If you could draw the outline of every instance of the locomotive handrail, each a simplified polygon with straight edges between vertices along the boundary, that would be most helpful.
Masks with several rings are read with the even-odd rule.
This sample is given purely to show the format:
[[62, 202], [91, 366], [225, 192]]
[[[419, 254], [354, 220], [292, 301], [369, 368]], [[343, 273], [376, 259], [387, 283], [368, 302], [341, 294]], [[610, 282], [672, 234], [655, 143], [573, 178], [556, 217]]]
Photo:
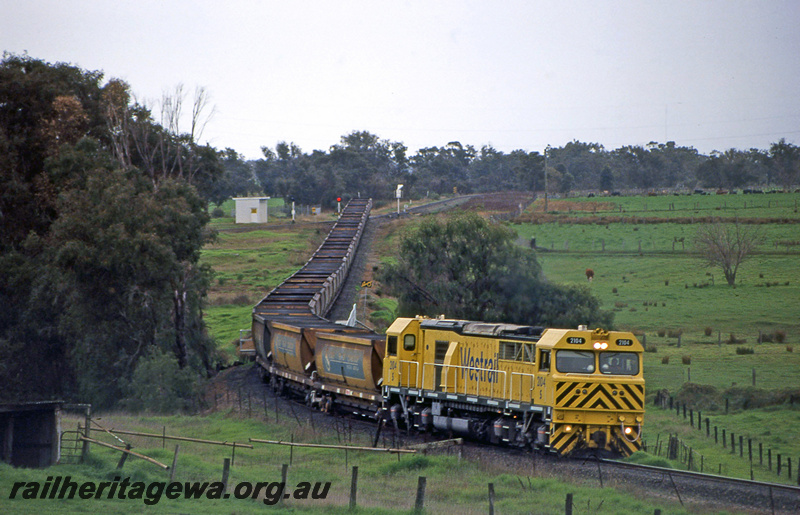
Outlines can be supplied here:
[[520, 376], [519, 385], [519, 400], [523, 402], [522, 393], [522, 387], [523, 377], [530, 377], [531, 381], [530, 391], [530, 395], [531, 399], [526, 399], [525, 402], [531, 402], [533, 396], [533, 392], [535, 384], [536, 377], [534, 374], [526, 373], [515, 372], [511, 372], [511, 382], [510, 389], [513, 397], [513, 386], [514, 376]]
[[[417, 371], [416, 378], [416, 387], [421, 387], [419, 363], [415, 361], [402, 360], [398, 360], [398, 383], [402, 388], [402, 370], [400, 365], [404, 364], [408, 365], [414, 365]], [[410, 380], [406, 386], [407, 387], [411, 387]], [[411, 376], [410, 372], [408, 375]], [[410, 370], [410, 366], [408, 367]]]
[[[423, 376], [422, 380], [424, 386], [425, 380], [425, 366], [430, 365], [434, 367], [434, 382], [435, 380], [435, 369], [437, 366], [442, 367], [444, 374], [444, 393], [449, 393], [448, 374], [450, 369], [463, 369], [468, 372], [503, 374], [503, 393], [502, 400], [511, 400], [507, 395], [507, 372], [502, 370], [464, 366], [429, 363], [423, 364]], [[496, 398], [494, 390], [496, 381], [487, 381], [491, 384], [490, 395], [491, 398]], [[480, 380], [475, 380], [475, 395], [480, 395], [479, 390]], [[458, 374], [455, 378], [454, 393], [458, 394]], [[463, 381], [464, 387], [464, 395], [468, 395], [467, 388], [468, 381]], [[434, 384], [434, 390], [440, 385]]]

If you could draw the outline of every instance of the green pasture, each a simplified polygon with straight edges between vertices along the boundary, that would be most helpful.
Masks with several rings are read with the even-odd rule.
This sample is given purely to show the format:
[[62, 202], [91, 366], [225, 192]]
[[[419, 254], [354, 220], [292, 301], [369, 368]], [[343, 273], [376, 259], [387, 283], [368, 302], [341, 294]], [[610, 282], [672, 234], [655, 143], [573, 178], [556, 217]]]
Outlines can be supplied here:
[[[646, 344], [649, 351], [645, 353], [644, 368], [647, 384], [648, 396], [652, 396], [657, 390], [668, 389], [674, 396], [685, 383], [708, 385], [723, 390], [734, 387], [753, 387], [766, 390], [778, 390], [786, 388], [800, 389], [800, 344], [756, 343], [754, 338], [743, 344], [716, 343], [718, 335], [708, 338], [708, 343], [696, 342], [688, 343], [684, 338], [681, 347], [677, 347], [677, 338], [659, 337], [647, 333]], [[739, 348], [752, 349], [753, 354], [736, 354]], [[755, 370], [755, 386], [752, 380]], [[724, 408], [720, 405], [716, 411], [720, 411]]]
[[240, 329], [250, 328], [252, 307], [272, 289], [281, 283], [303, 265], [327, 234], [327, 227], [314, 224], [298, 224], [292, 227], [281, 226], [270, 229], [237, 226], [236, 230], [220, 231], [215, 242], [206, 246], [201, 257], [201, 263], [211, 267], [214, 272], [204, 316], [211, 336], [217, 341], [217, 347], [230, 357], [233, 349], [230, 344], [238, 340]]
[[[657, 254], [552, 253], [540, 252], [538, 257], [546, 278], [557, 283], [583, 285], [599, 298], [604, 309], [614, 311], [616, 328], [654, 333], [660, 329], [684, 330], [683, 340], [707, 341], [703, 333], [710, 327], [716, 342], [719, 332], [724, 341], [733, 333], [738, 338], [749, 338], [749, 342], [756, 341], [759, 329], [763, 332], [786, 331], [786, 341], [800, 343], [800, 320], [797, 316], [800, 296], [800, 278], [796, 275], [800, 267], [800, 255], [756, 255], [740, 267], [735, 288], [728, 286], [720, 270], [706, 267], [698, 257], [685, 254]], [[585, 272], [588, 267], [595, 272], [592, 282], [587, 281]]]
[[[661, 223], [619, 223], [589, 224], [571, 223], [567, 220], [561, 222], [541, 224], [512, 224], [523, 244], [529, 245], [532, 238], [536, 238], [536, 246], [544, 251], [583, 251], [596, 253], [609, 252], [642, 253], [673, 253], [677, 255], [693, 253], [695, 249], [693, 241], [699, 224]], [[764, 239], [757, 248], [757, 252], [781, 253], [800, 258], [800, 247], [793, 245], [786, 246], [785, 242], [800, 242], [800, 224], [766, 223], [748, 226], [756, 229]]]
[[[639, 196], [621, 197], [608, 196], [555, 198], [551, 197], [547, 212], [563, 214], [577, 217], [594, 216], [652, 218], [692, 218], [709, 217], [795, 219], [799, 218], [800, 193], [785, 193], [704, 195], [690, 194], [668, 194], [652, 196]], [[544, 206], [542, 198], [529, 207], [527, 211], [542, 211]]]
[[[122, 471], [115, 469], [120, 453], [93, 445], [88, 465], [64, 465], [48, 469], [15, 469], [0, 463], [0, 511], [7, 513], [216, 513], [310, 512], [348, 513], [352, 466], [358, 466], [357, 513], [407, 513], [413, 510], [418, 477], [426, 476], [425, 509], [427, 513], [485, 513], [488, 509], [488, 483], [494, 484], [496, 511], [502, 513], [562, 513], [567, 492], [572, 493], [574, 505], [585, 507], [598, 514], [635, 513], [653, 513], [656, 508], [672, 513], [690, 513], [675, 501], [651, 498], [609, 488], [603, 489], [558, 481], [542, 466], [538, 470], [512, 471], [503, 462], [471, 462], [452, 456], [423, 456], [324, 449], [302, 449], [253, 443], [254, 449], [226, 447], [179, 441], [180, 447], [174, 481], [221, 481], [223, 458], [233, 458], [229, 481], [230, 498], [216, 500], [207, 498], [170, 500], [163, 497], [151, 507], [136, 499], [116, 499], [58, 500], [8, 498], [14, 482], [46, 481], [51, 476], [71, 476], [73, 481], [112, 481], [117, 477], [148, 483], [169, 480], [169, 473], [154, 465], [132, 457], [128, 459]], [[307, 414], [299, 415], [301, 423], [285, 412], [277, 424], [270, 408], [267, 423], [259, 407], [250, 420], [232, 409], [202, 417], [105, 415], [99, 421], [104, 427], [222, 441], [247, 443], [249, 438], [328, 444], [369, 445], [371, 434], [357, 431], [338, 437], [336, 432], [328, 430], [315, 431]], [[331, 482], [327, 499], [285, 500], [283, 505], [268, 506], [260, 499], [234, 499], [233, 491], [241, 482], [277, 482], [281, 480], [281, 466], [290, 463], [287, 484], [291, 491], [300, 482]], [[135, 451], [171, 465], [176, 442], [168, 440], [163, 446], [159, 439], [122, 435]], [[104, 441], [120, 443], [98, 430], [91, 435]], [[66, 419], [65, 427], [76, 427], [78, 419]], [[316, 414], [317, 426], [322, 415]]]
[[[648, 446], [649, 453], [654, 453], [658, 442], [662, 442], [661, 451], [664, 456], [670, 435], [674, 435], [693, 451], [693, 470], [699, 471], [702, 460], [704, 472], [748, 479], [752, 468], [753, 478], [759, 481], [797, 485], [798, 460], [800, 456], [800, 444], [796, 437], [796, 429], [800, 424], [800, 408], [769, 408], [742, 411], [726, 415], [710, 414], [709, 433], [707, 437], [705, 426], [706, 413], [702, 414], [703, 420], [702, 429], [697, 429], [695, 412], [695, 426], [691, 426], [688, 420], [674, 410], [664, 410], [654, 407], [648, 407], [645, 419], [644, 439]], [[782, 458], [783, 468], [781, 476], [777, 476], [777, 457], [779, 453]], [[791, 479], [787, 473], [787, 456], [792, 459]], [[772, 471], [768, 467], [768, 449], [772, 455]], [[749, 459], [748, 438], [753, 452], [753, 463]], [[735, 447], [732, 452], [730, 441], [731, 432], [735, 437]], [[726, 432], [726, 446], [722, 445], [722, 429]], [[743, 437], [744, 446], [740, 455], [739, 436]], [[674, 462], [672, 466], [686, 469], [685, 464]], [[715, 443], [714, 432], [715, 425], [718, 439]], [[759, 458], [759, 442], [763, 453]]]

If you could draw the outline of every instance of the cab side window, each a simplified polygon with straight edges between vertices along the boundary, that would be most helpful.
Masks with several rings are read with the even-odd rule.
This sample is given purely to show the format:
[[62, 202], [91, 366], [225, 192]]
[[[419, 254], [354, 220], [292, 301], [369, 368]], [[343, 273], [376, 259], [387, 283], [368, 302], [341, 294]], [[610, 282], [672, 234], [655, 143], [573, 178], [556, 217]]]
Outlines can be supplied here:
[[404, 336], [403, 345], [404, 350], [408, 351], [412, 351], [415, 349], [415, 345], [416, 341], [415, 335], [411, 334], [409, 334]]
[[540, 362], [539, 371], [545, 372], [550, 370], [550, 350], [540, 350]]
[[387, 354], [390, 356], [397, 356], [397, 336], [387, 336]]

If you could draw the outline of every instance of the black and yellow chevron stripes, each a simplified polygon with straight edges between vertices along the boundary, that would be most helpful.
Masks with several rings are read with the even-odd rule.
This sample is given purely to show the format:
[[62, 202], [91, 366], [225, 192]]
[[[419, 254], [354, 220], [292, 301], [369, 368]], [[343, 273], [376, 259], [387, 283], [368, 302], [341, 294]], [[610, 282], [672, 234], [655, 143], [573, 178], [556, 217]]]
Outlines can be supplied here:
[[555, 408], [564, 408], [598, 410], [629, 411], [642, 411], [644, 404], [644, 385], [640, 384], [616, 383], [602, 383], [578, 381], [566, 381], [556, 383]]
[[562, 424], [553, 424], [551, 429], [550, 442], [550, 447], [559, 454], [565, 456], [573, 452], [580, 442], [582, 448], [584, 440], [582, 432], [579, 430], [575, 430], [568, 432], [565, 429], [566, 425]]
[[619, 448], [619, 452], [624, 456], [628, 456], [641, 449], [641, 439], [638, 439], [632, 442], [622, 436], [618, 436], [614, 441], [615, 445]]
[[603, 431], [607, 434], [605, 447], [598, 450], [610, 452], [623, 456], [628, 456], [641, 449], [641, 440], [631, 442], [622, 435], [619, 426], [592, 426], [564, 424], [551, 424], [550, 448], [559, 454], [564, 456], [589, 449], [598, 449], [596, 444], [590, 440], [590, 433], [597, 431]]

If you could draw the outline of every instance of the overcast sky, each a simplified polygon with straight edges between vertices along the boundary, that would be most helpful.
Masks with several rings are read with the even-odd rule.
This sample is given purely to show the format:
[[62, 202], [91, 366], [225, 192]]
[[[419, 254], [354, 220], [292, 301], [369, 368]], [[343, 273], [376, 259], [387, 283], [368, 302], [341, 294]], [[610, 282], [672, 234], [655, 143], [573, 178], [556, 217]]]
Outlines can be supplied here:
[[155, 105], [164, 93], [182, 83], [188, 92], [204, 86], [216, 110], [200, 140], [221, 149], [229, 146], [248, 158], [260, 158], [262, 145], [274, 148], [278, 141], [295, 142], [303, 151], [326, 150], [351, 131], [367, 130], [387, 140], [404, 142], [411, 152], [456, 140], [479, 148], [488, 144], [504, 152], [520, 149], [541, 152], [547, 144], [559, 147], [573, 140], [601, 143], [607, 149], [671, 140], [707, 153], [713, 150], [762, 148], [782, 138], [797, 145], [800, 141], [800, 3], [796, 1], [533, 1], [240, 1], [0, 0], [0, 49], [52, 62], [66, 62], [127, 81], [139, 100]]

